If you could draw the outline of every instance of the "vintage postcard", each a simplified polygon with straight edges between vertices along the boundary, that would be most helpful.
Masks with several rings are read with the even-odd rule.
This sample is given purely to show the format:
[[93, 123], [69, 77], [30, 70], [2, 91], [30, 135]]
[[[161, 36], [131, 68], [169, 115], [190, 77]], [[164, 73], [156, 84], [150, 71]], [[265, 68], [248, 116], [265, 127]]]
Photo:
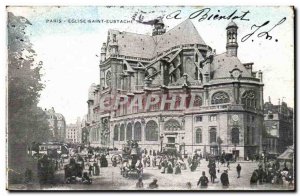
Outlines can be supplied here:
[[54, 191], [95, 190], [118, 191], [122, 190], [141, 191], [295, 191], [295, 179], [294, 94], [295, 90], [294, 55], [294, 6], [260, 7], [230, 7], [200, 6], [160, 6], [146, 7], [106, 6], [100, 7], [44, 6], [7, 6], [7, 148], [7, 190], [48, 190]]

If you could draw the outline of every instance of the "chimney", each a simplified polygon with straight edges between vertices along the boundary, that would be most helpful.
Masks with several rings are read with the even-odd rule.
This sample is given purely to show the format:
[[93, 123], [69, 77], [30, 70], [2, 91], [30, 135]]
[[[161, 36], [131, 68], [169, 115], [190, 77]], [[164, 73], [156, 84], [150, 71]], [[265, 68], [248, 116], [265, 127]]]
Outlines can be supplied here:
[[259, 70], [258, 75], [258, 79], [259, 77], [261, 84], [263, 81], [263, 74], [261, 70]]

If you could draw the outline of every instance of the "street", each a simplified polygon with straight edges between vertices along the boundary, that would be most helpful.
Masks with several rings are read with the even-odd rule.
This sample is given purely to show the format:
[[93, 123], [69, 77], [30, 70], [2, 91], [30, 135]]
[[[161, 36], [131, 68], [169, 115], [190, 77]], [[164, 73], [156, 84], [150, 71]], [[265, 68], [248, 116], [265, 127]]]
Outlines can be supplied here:
[[[203, 171], [205, 171], [207, 177], [210, 178], [207, 166], [208, 162], [202, 159], [200, 165], [193, 173], [189, 170], [182, 170], [182, 174], [162, 174], [158, 168], [148, 167], [144, 168], [143, 181], [144, 185], [144, 189], [136, 189], [137, 176], [133, 174], [126, 178], [120, 175], [120, 170], [119, 165], [116, 167], [112, 167], [110, 161], [108, 167], [100, 168], [100, 176], [92, 176], [93, 182], [91, 185], [77, 184], [64, 184], [64, 171], [60, 170], [56, 172], [55, 176], [57, 184], [55, 185], [47, 185], [39, 188], [46, 190], [152, 190], [148, 188], [148, 186], [155, 177], [158, 181], [159, 188], [153, 190], [226, 190], [291, 190], [294, 188], [286, 184], [282, 185], [267, 184], [257, 185], [250, 185], [250, 177], [254, 169], [257, 169], [257, 162], [239, 162], [242, 168], [241, 173], [241, 177], [237, 179], [237, 174], [236, 169], [237, 163], [230, 164], [230, 168], [228, 171], [230, 186], [224, 189], [219, 179], [221, 174], [227, 167], [225, 166], [220, 166], [220, 173], [217, 172], [217, 178], [214, 183], [209, 182], [207, 188], [201, 188], [196, 185]], [[16, 185], [15, 189], [26, 189], [26, 187], [22, 186], [18, 188]], [[190, 182], [192, 186], [188, 189], [187, 183]], [[13, 188], [14, 184], [10, 187]]]

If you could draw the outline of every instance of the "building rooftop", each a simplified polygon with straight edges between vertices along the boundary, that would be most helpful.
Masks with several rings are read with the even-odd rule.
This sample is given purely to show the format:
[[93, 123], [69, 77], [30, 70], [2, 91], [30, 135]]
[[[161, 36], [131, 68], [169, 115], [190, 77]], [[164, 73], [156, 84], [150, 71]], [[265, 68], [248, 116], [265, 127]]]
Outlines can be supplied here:
[[241, 76], [244, 77], [251, 77], [251, 75], [250, 71], [245, 68], [245, 67], [238, 58], [239, 57], [232, 56], [228, 56], [225, 51], [225, 53], [220, 54], [215, 56], [214, 57], [212, 64], [212, 66], [214, 74], [213, 73], [213, 78], [222, 78], [231, 77], [230, 71], [231, 71], [235, 68], [240, 69], [238, 70], [242, 71]]
[[[161, 35], [154, 36], [134, 33], [126, 32], [121, 32], [117, 30], [109, 30], [109, 35], [112, 34], [116, 35], [116, 42], [118, 46], [118, 51], [119, 55], [129, 56], [143, 58], [152, 58], [156, 55], [175, 46], [186, 44], [199, 44], [206, 45], [193, 24], [191, 20], [187, 19], [181, 23], [165, 33]], [[112, 45], [114, 40], [108, 40], [108, 45]]]
[[238, 28], [237, 24], [235, 22], [231, 21], [227, 26], [227, 28], [234, 27]]

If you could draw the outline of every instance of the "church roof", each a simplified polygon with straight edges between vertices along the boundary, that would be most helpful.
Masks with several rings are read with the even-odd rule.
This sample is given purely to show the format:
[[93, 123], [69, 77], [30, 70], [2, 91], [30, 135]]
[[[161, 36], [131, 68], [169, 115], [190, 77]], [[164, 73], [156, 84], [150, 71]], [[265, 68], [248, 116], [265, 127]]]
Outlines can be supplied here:
[[199, 34], [197, 30], [191, 21], [192, 20], [187, 19], [162, 35], [157, 36], [157, 52], [162, 52], [170, 48], [178, 45], [189, 44], [201, 44], [206, 45], [205, 43]]
[[153, 36], [141, 34], [126, 32], [120, 32], [116, 30], [109, 30], [109, 33], [116, 35], [116, 41], [118, 45], [118, 51], [120, 55], [144, 58], [152, 58], [156, 55], [170, 48], [178, 45], [187, 44], [201, 44], [206, 45], [193, 24], [191, 20], [187, 19], [181, 23], [165, 33], [161, 35]]
[[228, 56], [225, 51], [225, 53], [224, 53], [214, 56], [212, 64], [213, 74], [213, 78], [222, 78], [231, 77], [230, 71], [231, 71], [236, 68], [243, 72], [242, 73], [241, 76], [244, 77], [251, 77], [251, 73], [247, 70], [238, 58], [239, 57], [233, 56]]
[[118, 51], [120, 55], [136, 57], [145, 58], [151, 58], [154, 56], [155, 52], [154, 53], [155, 45], [154, 40], [152, 36], [127, 32], [120, 32], [116, 30], [110, 30], [110, 33], [116, 34], [116, 38], [118, 46]]

